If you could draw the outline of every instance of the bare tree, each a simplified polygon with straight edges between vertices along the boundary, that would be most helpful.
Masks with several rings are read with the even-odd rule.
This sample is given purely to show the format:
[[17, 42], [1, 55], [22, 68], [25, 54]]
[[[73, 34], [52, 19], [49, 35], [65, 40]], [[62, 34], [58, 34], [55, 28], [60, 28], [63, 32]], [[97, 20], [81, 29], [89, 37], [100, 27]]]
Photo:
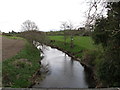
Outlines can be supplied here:
[[20, 36], [24, 37], [25, 38], [31, 43], [33, 43], [33, 41], [41, 43], [41, 44], [46, 43], [48, 42], [48, 38], [46, 36], [45, 32], [43, 32], [39, 31], [39, 29], [37, 25], [35, 24], [36, 23], [29, 20], [26, 20], [22, 25], [22, 29], [23, 33], [22, 31]]
[[67, 34], [67, 30], [68, 24], [67, 22], [62, 22], [61, 27], [59, 27], [65, 31], [63, 31], [64, 35], [64, 45], [66, 45]]
[[92, 29], [95, 22], [95, 20], [103, 15], [104, 15], [105, 11], [106, 13], [106, 9], [107, 1], [105, 0], [90, 0], [87, 2], [89, 6], [89, 8], [86, 13], [87, 13], [87, 19], [85, 24], [87, 29], [90, 30], [91, 27]]
[[32, 22], [31, 20], [26, 20], [22, 25], [22, 31], [28, 31], [35, 30], [39, 30], [38, 26], [34, 23], [36, 22]]
[[72, 30], [74, 30], [73, 23], [70, 21], [64, 21], [66, 22], [62, 22], [61, 27], [62, 30], [63, 28], [64, 32], [64, 43], [66, 46], [66, 41], [68, 34], [70, 37], [70, 47], [73, 48], [74, 44], [73, 46], [74, 37], [74, 33], [76, 33]]
[[73, 32], [74, 29], [73, 24], [70, 20], [67, 27], [70, 31], [69, 32], [71, 42], [70, 43], [70, 47], [73, 48], [74, 44], [73, 45], [74, 41], [74, 30]]

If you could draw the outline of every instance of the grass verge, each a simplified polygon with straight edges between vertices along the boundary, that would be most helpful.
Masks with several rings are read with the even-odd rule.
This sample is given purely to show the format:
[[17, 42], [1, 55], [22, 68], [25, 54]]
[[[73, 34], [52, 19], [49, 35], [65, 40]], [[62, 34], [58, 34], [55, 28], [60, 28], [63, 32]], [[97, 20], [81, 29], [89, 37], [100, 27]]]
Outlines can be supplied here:
[[27, 42], [26, 41], [25, 47], [15, 56], [9, 59], [3, 61], [2, 64], [2, 75], [3, 81], [2, 79], [3, 87], [21, 88], [29, 87], [32, 83], [31, 79], [33, 74], [37, 71], [40, 67], [39, 63], [38, 63], [40, 59], [39, 50], [31, 44]]

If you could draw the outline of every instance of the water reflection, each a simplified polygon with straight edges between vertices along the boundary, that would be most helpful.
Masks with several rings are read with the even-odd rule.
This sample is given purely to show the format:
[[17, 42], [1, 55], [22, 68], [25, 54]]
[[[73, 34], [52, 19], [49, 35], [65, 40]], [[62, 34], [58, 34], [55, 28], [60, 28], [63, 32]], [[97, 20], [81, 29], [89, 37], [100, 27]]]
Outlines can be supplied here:
[[89, 85], [88, 84], [85, 78], [85, 74], [83, 66], [77, 61], [72, 60], [71, 57], [70, 57], [64, 53], [56, 49], [50, 48], [52, 47], [45, 46], [43, 47], [38, 47], [42, 49], [44, 56], [43, 60], [41, 61], [42, 65], [48, 65], [48, 68], [51, 73], [48, 75], [46, 77], [42, 82], [39, 83], [41, 84], [37, 84], [33, 87], [39, 88], [41, 87], [42, 88], [88, 88]]

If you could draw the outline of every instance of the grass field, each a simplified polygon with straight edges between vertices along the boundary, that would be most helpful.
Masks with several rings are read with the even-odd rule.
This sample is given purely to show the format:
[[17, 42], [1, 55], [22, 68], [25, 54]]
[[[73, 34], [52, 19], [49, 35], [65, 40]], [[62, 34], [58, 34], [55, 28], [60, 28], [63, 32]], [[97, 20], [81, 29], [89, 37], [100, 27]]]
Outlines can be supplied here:
[[2, 79], [3, 87], [21, 88], [29, 87], [32, 83], [31, 78], [34, 73], [40, 68], [39, 62], [40, 58], [40, 53], [38, 49], [36, 48], [31, 44], [27, 42], [26, 43], [26, 44], [24, 48], [15, 56], [14, 56], [11, 58], [7, 59], [2, 62], [2, 73], [3, 77], [2, 75], [3, 81]]
[[64, 37], [62, 36], [50, 36], [48, 37], [52, 40], [54, 40], [56, 41], [51, 43], [51, 44], [59, 47], [74, 54], [76, 56], [80, 58], [82, 57], [83, 53], [77, 53], [80, 52], [82, 49], [82, 51], [89, 50], [90, 51], [98, 49], [97, 48], [97, 46], [95, 46], [91, 37], [86, 36], [82, 37], [84, 36], [75, 36], [74, 39], [74, 48], [70, 48], [70, 37], [67, 38], [67, 43], [65, 47], [64, 42]]
[[[93, 41], [91, 37], [86, 36], [82, 37], [84, 36], [75, 36], [74, 39], [74, 44], [82, 48], [89, 49], [96, 49], [96, 47], [97, 46], [93, 45]], [[54, 40], [64, 42], [64, 37], [62, 36], [49, 36], [51, 40]], [[67, 38], [67, 43], [70, 43], [70, 37]]]
[[20, 37], [14, 36], [10, 36], [0, 35], [0, 36], [12, 39], [16, 39], [25, 40], [25, 39]]

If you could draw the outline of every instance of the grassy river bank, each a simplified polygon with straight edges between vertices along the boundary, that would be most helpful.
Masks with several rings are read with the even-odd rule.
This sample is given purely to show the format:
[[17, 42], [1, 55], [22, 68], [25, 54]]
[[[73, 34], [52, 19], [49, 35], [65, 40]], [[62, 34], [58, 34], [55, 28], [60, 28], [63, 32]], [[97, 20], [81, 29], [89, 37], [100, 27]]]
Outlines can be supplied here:
[[[34, 83], [35, 83], [35, 78], [36, 70], [37, 72], [40, 68], [40, 66], [39, 62], [41, 59], [40, 55], [40, 51], [34, 46], [27, 41], [23, 39], [25, 44], [23, 49], [18, 53], [14, 56], [8, 59], [2, 61], [2, 75], [3, 81], [2, 79], [3, 87], [21, 88], [25, 88], [28, 87]], [[20, 39], [22, 38], [16, 37], [8, 37], [6, 38], [15, 39]]]

